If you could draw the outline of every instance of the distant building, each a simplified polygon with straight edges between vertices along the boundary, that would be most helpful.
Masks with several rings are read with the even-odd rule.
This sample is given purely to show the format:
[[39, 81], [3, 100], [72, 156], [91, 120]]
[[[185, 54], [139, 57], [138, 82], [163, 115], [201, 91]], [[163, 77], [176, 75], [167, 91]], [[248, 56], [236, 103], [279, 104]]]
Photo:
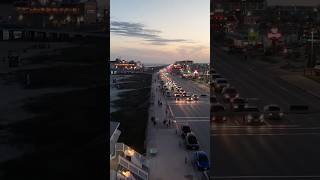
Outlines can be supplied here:
[[[258, 20], [260, 16], [266, 8], [267, 6], [267, 1], [265, 0], [216, 0], [215, 5], [214, 4], [215, 9], [219, 9], [223, 10], [223, 14], [224, 18], [226, 16], [235, 15], [239, 21], [239, 23], [249, 24], [253, 24]], [[220, 19], [218, 18], [218, 20], [222, 20]]]
[[14, 3], [16, 14], [16, 20], [18, 24], [26, 25], [30, 26], [39, 27], [62, 27], [70, 25], [76, 25], [87, 24], [91, 24], [96, 23], [97, 15], [97, 4], [95, 0], [91, 0], [83, 2], [78, 0], [21, 0], [19, 1], [15, 1]]
[[175, 64], [186, 65], [192, 65], [193, 63], [193, 61], [189, 60], [186, 60], [182, 61], [176, 61]]
[[86, 23], [91, 24], [96, 23], [97, 19], [97, 4], [96, 0], [90, 0], [84, 3], [84, 19]]
[[132, 60], [131, 61], [123, 60], [122, 60], [118, 58], [116, 60], [112, 61], [110, 61], [110, 73], [113, 74], [129, 74], [133, 73], [142, 72], [144, 68], [143, 64], [139, 61], [136, 62]]

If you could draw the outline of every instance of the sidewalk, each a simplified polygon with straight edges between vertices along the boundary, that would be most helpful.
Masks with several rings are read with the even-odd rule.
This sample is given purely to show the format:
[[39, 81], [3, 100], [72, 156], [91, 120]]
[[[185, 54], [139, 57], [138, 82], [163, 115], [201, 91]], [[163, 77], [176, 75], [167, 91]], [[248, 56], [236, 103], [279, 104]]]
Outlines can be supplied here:
[[[155, 94], [153, 102], [150, 109], [150, 115], [148, 123], [147, 142], [147, 149], [149, 161], [149, 180], [173, 180], [175, 179], [180, 180], [189, 179], [196, 176], [193, 168], [190, 162], [190, 153], [185, 150], [180, 136], [176, 134], [175, 128], [168, 127], [162, 123], [165, 115], [166, 106], [164, 97], [161, 94], [159, 90], [156, 90], [157, 85], [154, 82], [155, 77], [153, 77], [153, 84], [152, 88], [153, 94]], [[153, 156], [149, 154], [151, 148], [157, 148], [157, 154]], [[151, 116], [155, 116], [157, 123], [155, 126], [150, 120]], [[158, 106], [157, 102], [159, 98], [163, 102], [163, 106]], [[184, 162], [187, 156], [187, 164]]]

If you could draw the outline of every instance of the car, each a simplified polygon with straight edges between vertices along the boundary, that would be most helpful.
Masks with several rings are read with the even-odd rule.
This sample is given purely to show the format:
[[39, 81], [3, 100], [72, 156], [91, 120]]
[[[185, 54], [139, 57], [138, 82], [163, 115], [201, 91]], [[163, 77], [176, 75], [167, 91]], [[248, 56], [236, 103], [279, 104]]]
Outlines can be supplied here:
[[187, 135], [185, 137], [185, 143], [186, 149], [197, 150], [200, 148], [198, 141], [194, 133], [190, 132], [191, 133], [187, 133]]
[[225, 121], [227, 120], [225, 114], [225, 107], [221, 104], [217, 103], [215, 104], [211, 104], [211, 110], [210, 110], [213, 115], [212, 117], [212, 121], [221, 122], [221, 121]]
[[216, 73], [215, 73], [211, 75], [212, 80], [214, 80], [218, 78], [223, 78], [220, 74]]
[[210, 103], [214, 103], [212, 104], [218, 103], [217, 98], [216, 96], [212, 95], [210, 98]]
[[239, 111], [237, 112], [242, 111], [243, 111], [247, 102], [244, 98], [236, 97], [238, 98], [235, 98], [230, 101], [231, 105], [231, 109], [234, 111]]
[[181, 99], [181, 95], [179, 94], [178, 93], [175, 97], [176, 102], [177, 101], [180, 101]]
[[218, 79], [214, 80], [213, 85], [213, 87], [216, 93], [217, 91], [218, 93], [222, 91], [221, 90], [225, 87], [228, 87], [229, 85], [228, 81], [224, 78], [216, 78]]
[[194, 151], [193, 158], [193, 163], [196, 168], [201, 171], [205, 171], [210, 169], [210, 164], [208, 156], [204, 151], [196, 151], [195, 153]]
[[317, 61], [314, 67], [314, 68], [319, 70], [320, 68], [320, 61]]
[[245, 111], [245, 115], [244, 115], [243, 119], [245, 123], [254, 124], [262, 124], [264, 121], [264, 116], [260, 111], [258, 107], [256, 106], [250, 105], [252, 106], [245, 106], [244, 111]]
[[187, 134], [191, 132], [191, 129], [189, 125], [185, 124], [181, 126], [181, 137], [184, 138]]
[[193, 101], [193, 99], [190, 95], [188, 98], [187, 96], [185, 100], [191, 102], [189, 101]]
[[221, 93], [222, 93], [224, 100], [224, 101], [231, 102], [229, 101], [235, 98], [239, 97], [239, 94], [237, 90], [233, 87], [232, 87], [228, 86], [230, 87], [225, 87], [223, 88]]
[[182, 92], [182, 96], [185, 97], [187, 96], [187, 94], [184, 90], [184, 92]]
[[193, 100], [198, 101], [199, 99], [198, 95], [197, 94], [193, 94], [192, 96]]
[[281, 109], [278, 105], [274, 104], [269, 104], [271, 105], [267, 105], [263, 108], [264, 116], [269, 119], [274, 120], [281, 120], [283, 118], [284, 114], [281, 110]]

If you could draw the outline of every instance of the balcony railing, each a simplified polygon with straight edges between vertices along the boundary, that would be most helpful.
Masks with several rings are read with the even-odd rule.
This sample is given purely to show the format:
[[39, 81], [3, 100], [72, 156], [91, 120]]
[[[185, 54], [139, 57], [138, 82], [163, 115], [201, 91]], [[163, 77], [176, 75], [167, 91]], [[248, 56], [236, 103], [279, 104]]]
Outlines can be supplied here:
[[119, 160], [119, 165], [120, 165], [128, 170], [138, 176], [144, 180], [148, 180], [148, 172], [147, 172], [134, 164], [128, 160], [122, 157], [123, 156], [118, 156]]
[[[139, 159], [143, 166], [147, 168], [148, 170], [149, 166], [149, 161], [146, 157], [135, 151], [135, 157], [137, 157]], [[115, 146], [115, 151], [120, 151], [125, 152], [127, 150], [131, 149], [131, 148], [123, 143], [116, 143]]]

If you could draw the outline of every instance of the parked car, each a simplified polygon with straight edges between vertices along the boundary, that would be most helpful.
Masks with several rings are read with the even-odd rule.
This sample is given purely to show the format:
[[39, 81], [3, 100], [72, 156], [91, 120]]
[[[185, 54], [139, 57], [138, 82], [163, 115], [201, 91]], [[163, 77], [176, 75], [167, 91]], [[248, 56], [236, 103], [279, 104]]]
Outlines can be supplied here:
[[185, 144], [187, 149], [196, 150], [198, 150], [200, 146], [199, 145], [198, 141], [195, 135], [195, 133], [194, 135], [191, 131], [189, 134], [188, 132], [185, 138]]
[[210, 168], [210, 164], [208, 156], [204, 151], [196, 151], [193, 155], [193, 163], [196, 168], [201, 171], [209, 170]]
[[281, 120], [283, 118], [284, 114], [281, 110], [281, 109], [278, 105], [272, 104], [268, 105], [266, 105], [263, 110], [264, 112], [264, 116], [269, 119], [274, 120]]

